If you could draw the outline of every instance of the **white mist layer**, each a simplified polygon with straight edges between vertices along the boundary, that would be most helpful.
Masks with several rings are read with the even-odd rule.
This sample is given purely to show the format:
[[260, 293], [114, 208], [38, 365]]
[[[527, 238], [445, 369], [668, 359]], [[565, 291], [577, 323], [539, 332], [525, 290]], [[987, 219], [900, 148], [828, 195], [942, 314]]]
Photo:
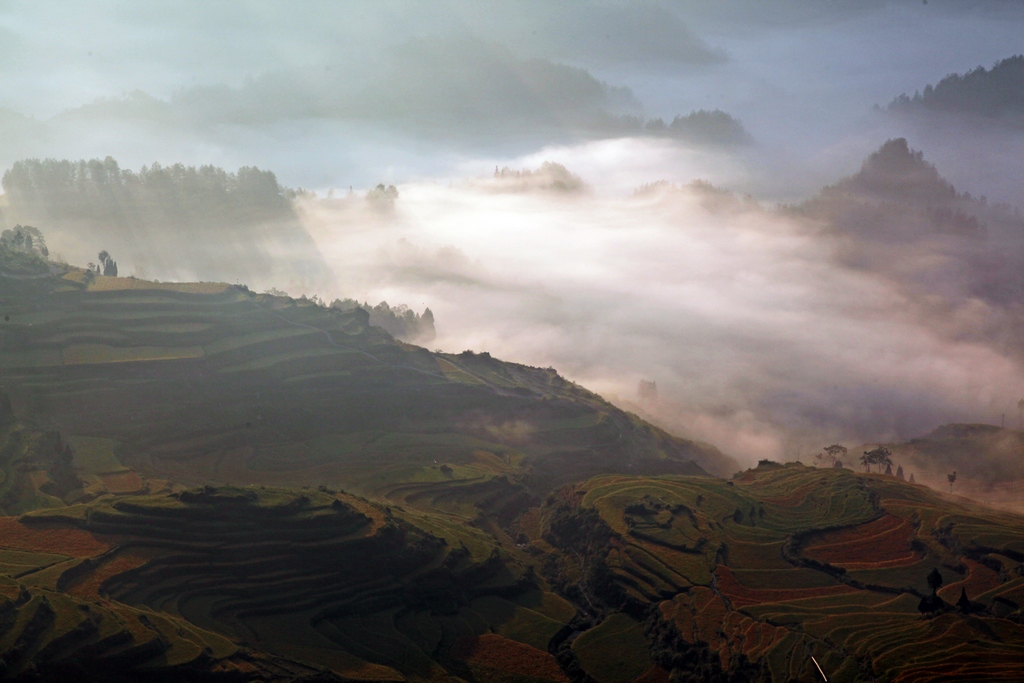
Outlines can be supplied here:
[[309, 202], [303, 209], [306, 226], [337, 275], [336, 290], [319, 294], [432, 308], [439, 336], [433, 346], [455, 353], [468, 348], [529, 365], [548, 366], [625, 406], [635, 408], [637, 382], [643, 378], [658, 382], [659, 401], [641, 406], [650, 418], [679, 433], [710, 441], [746, 463], [762, 457], [790, 458], [833, 439], [861, 441], [910, 438], [945, 422], [993, 421], [1016, 405], [1024, 375], [1018, 363], [983, 344], [951, 341], [944, 320], [930, 320], [920, 308], [871, 274], [844, 269], [831, 260], [832, 241], [812, 228], [755, 206], [687, 190], [636, 197], [499, 192], [490, 180], [447, 187], [435, 184], [405, 184], [393, 213], [376, 213], [360, 199]]

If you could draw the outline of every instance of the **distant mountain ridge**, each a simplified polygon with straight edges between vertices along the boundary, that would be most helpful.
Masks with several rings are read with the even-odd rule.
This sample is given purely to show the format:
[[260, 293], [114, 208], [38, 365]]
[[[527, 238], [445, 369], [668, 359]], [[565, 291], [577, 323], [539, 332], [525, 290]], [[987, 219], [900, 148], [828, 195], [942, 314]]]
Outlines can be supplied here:
[[[795, 209], [796, 213], [822, 222], [837, 234], [849, 237], [839, 256], [850, 265], [875, 270], [914, 288], [917, 293], [939, 294], [950, 301], [974, 296], [1014, 311], [1024, 299], [1024, 284], [1018, 274], [1024, 266], [1024, 219], [1018, 206], [988, 202], [986, 198], [958, 192], [921, 153], [912, 149], [905, 138], [889, 140], [867, 158], [857, 173], [821, 190], [817, 195]], [[1017, 320], [1021, 312], [1015, 312], [1010, 320]]]
[[669, 121], [643, 116], [642, 107], [628, 87], [611, 85], [595, 77], [587, 69], [541, 57], [522, 57], [505, 45], [466, 35], [445, 38], [427, 35], [390, 46], [355, 70], [348, 65], [320, 70], [283, 70], [260, 73], [236, 87], [223, 84], [185, 87], [163, 100], [138, 89], [121, 97], [99, 99], [59, 114], [58, 121], [153, 121], [165, 126], [202, 129], [224, 125], [263, 126], [287, 121], [328, 120], [378, 124], [428, 137], [444, 136], [447, 141], [529, 136], [553, 139], [599, 138], [628, 135], [670, 137], [696, 144], [727, 145], [749, 142], [750, 136], [737, 119], [719, 110], [696, 109]]
[[888, 105], [887, 110], [898, 113], [945, 113], [1024, 123], [1024, 55], [1016, 55], [997, 62], [990, 70], [982, 66], [961, 74], [950, 74], [934, 85], [927, 85], [923, 92], [915, 92], [913, 96], [901, 94]]

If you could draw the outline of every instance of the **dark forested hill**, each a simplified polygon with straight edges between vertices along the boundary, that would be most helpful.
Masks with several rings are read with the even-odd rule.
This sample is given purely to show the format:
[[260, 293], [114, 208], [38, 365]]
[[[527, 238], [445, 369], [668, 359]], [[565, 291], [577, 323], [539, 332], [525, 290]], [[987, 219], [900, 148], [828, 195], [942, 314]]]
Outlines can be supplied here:
[[950, 74], [934, 85], [927, 85], [922, 92], [915, 92], [913, 96], [903, 94], [894, 99], [887, 107], [891, 111], [900, 113], [909, 112], [940, 112], [1024, 123], [1024, 55], [1017, 55], [998, 62], [990, 69], [981, 66], [962, 74]]

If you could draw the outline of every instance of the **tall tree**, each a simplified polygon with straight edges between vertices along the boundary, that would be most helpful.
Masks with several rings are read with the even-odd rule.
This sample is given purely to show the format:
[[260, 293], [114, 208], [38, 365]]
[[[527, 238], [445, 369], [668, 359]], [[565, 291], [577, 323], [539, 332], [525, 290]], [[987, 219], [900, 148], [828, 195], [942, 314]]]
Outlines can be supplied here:
[[847, 456], [848, 450], [846, 447], [838, 444], [833, 444], [828, 446], [824, 447], [824, 453], [820, 453], [815, 456], [815, 459], [821, 462], [825, 461], [830, 463], [830, 465], [834, 467], [836, 463], [840, 461]]
[[98, 253], [99, 263], [95, 269], [97, 273], [102, 272], [103, 275], [116, 277], [118, 273], [117, 264], [106, 250], [103, 250]]
[[875, 449], [865, 452], [861, 458], [861, 462], [865, 465], [866, 470], [870, 472], [871, 465], [877, 465], [881, 473], [883, 466], [890, 467], [892, 463], [891, 456], [891, 451], [880, 445]]

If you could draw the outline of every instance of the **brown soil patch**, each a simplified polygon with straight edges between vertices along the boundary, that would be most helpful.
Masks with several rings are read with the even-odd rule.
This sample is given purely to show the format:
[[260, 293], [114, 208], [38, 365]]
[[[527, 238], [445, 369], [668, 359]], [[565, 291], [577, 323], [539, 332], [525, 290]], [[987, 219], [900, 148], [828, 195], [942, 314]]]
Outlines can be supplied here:
[[754, 589], [743, 586], [735, 577], [729, 568], [720, 564], [715, 571], [719, 591], [730, 600], [734, 607], [738, 608], [756, 604], [775, 602], [783, 602], [805, 598], [844, 594], [855, 592], [855, 589], [845, 585], [809, 588], [787, 589]]
[[515, 674], [561, 683], [569, 683], [569, 679], [564, 674], [551, 654], [525, 644], [510, 640], [495, 634], [485, 634], [478, 637], [463, 637], [458, 639], [451, 655], [467, 662]]
[[909, 522], [893, 515], [886, 515], [874, 521], [823, 535], [806, 548], [804, 553], [807, 557], [851, 570], [883, 568], [910, 565], [918, 560], [909, 545], [915, 533]]
[[152, 554], [140, 551], [127, 551], [121, 553], [105, 562], [68, 588], [66, 592], [71, 595], [88, 599], [98, 599], [100, 585], [108, 579], [130, 570], [140, 567], [151, 559]]
[[108, 492], [118, 494], [123, 494], [141, 492], [146, 488], [146, 483], [136, 472], [132, 471], [98, 475]]
[[77, 558], [93, 557], [101, 554], [113, 547], [109, 541], [86, 531], [71, 527], [52, 525], [23, 525], [16, 517], [0, 517], [0, 547], [26, 551], [46, 552], [66, 555]]
[[660, 667], [656, 666], [650, 669], [639, 677], [632, 683], [669, 683], [669, 673]]
[[753, 661], [757, 661], [787, 635], [788, 631], [783, 627], [758, 622], [738, 612], [728, 610], [721, 598], [708, 588], [696, 587], [685, 594], [681, 594], [672, 600], [661, 603], [660, 607], [663, 617], [674, 624], [684, 640], [689, 643], [703, 642], [708, 644], [712, 651], [718, 653], [722, 667], [727, 670], [734, 654], [743, 654]]
[[4, 598], [12, 600], [17, 599], [21, 592], [21, 588], [20, 584], [12, 583], [10, 584], [0, 584], [0, 598]]
[[958, 600], [962, 589], [966, 589], [967, 596], [970, 600], [979, 595], [1002, 585], [998, 573], [987, 567], [979, 564], [969, 559], [963, 559], [964, 564], [968, 567], [968, 574], [963, 580], [949, 584], [938, 591], [939, 596], [947, 602], [954, 603]]

